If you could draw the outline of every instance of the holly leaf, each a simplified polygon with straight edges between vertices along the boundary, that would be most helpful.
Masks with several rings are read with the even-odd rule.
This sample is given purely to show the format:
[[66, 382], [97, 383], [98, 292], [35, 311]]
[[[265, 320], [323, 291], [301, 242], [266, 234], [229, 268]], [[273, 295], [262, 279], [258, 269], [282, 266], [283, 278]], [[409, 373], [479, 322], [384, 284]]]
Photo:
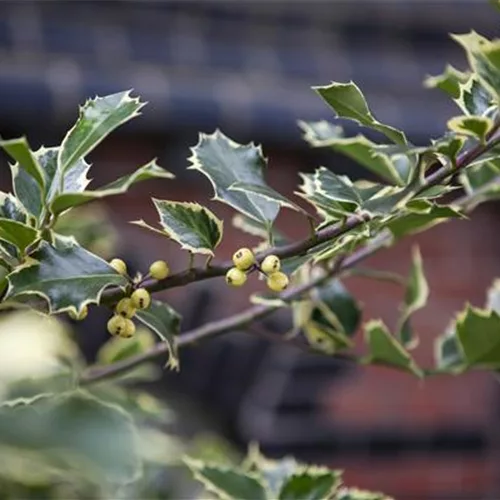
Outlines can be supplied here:
[[186, 458], [184, 460], [193, 474], [195, 479], [201, 482], [208, 491], [216, 495], [217, 498], [227, 500], [233, 499], [244, 500], [266, 500], [267, 496], [265, 488], [261, 480], [258, 475], [253, 473], [240, 471], [234, 468], [229, 468], [217, 465], [209, 465], [197, 460]]
[[493, 120], [489, 118], [480, 116], [471, 116], [463, 115], [461, 116], [457, 116], [450, 119], [447, 124], [448, 128], [453, 131], [468, 136], [473, 137], [483, 142], [485, 141], [488, 134], [492, 129], [494, 125]]
[[0, 217], [4, 219], [8, 219], [22, 223], [28, 223], [28, 215], [25, 210], [23, 206], [16, 197], [9, 193], [0, 192]]
[[498, 100], [500, 92], [500, 40], [498, 39], [491, 41], [474, 31], [460, 35], [452, 35], [452, 38], [464, 48], [471, 68], [477, 73], [482, 84], [488, 91], [494, 99]]
[[438, 337], [435, 342], [435, 353], [436, 367], [438, 371], [442, 371], [454, 373], [459, 373], [463, 371], [465, 367], [465, 361], [464, 356], [459, 339], [457, 337], [454, 325], [451, 325], [446, 332]]
[[448, 64], [442, 74], [434, 76], [427, 76], [423, 83], [426, 88], [437, 88], [449, 95], [455, 100], [459, 98], [461, 94], [460, 85], [466, 82], [469, 78], [469, 74], [458, 70], [451, 65]]
[[237, 182], [229, 187], [229, 190], [250, 193], [254, 195], [259, 196], [269, 201], [275, 202], [282, 206], [287, 207], [307, 215], [307, 212], [302, 208], [274, 189], [267, 185], [247, 183], [245, 182]]
[[326, 121], [308, 122], [299, 121], [299, 125], [305, 133], [303, 137], [312, 147], [329, 147], [347, 156], [391, 184], [403, 186], [409, 181], [413, 167], [408, 158], [402, 153], [389, 156], [377, 145], [362, 135], [348, 138], [344, 137], [342, 128]]
[[384, 324], [381, 320], [372, 320], [364, 325], [365, 333], [365, 340], [369, 348], [370, 352], [365, 361], [372, 364], [380, 364], [389, 366], [413, 373], [418, 377], [422, 377], [422, 372], [408, 352], [404, 348], [389, 332]]
[[336, 202], [342, 202], [352, 205], [353, 211], [361, 206], [363, 202], [360, 194], [348, 177], [337, 175], [324, 167], [319, 167], [315, 172], [315, 176], [314, 177], [318, 192], [325, 197], [333, 200]]
[[[222, 239], [223, 231], [223, 222], [218, 218], [208, 209], [197, 203], [185, 202], [178, 202], [163, 200], [153, 199], [153, 202], [159, 215], [164, 234], [175, 241], [180, 244], [182, 248], [194, 253], [213, 255], [215, 249]], [[139, 222], [138, 225], [152, 230], [158, 232], [156, 229]]]
[[133, 421], [129, 414], [118, 406], [106, 403], [82, 391], [73, 391], [56, 396], [48, 394], [30, 399], [18, 399], [15, 405], [4, 405], [0, 407], [0, 443], [24, 450], [35, 452], [44, 449], [44, 461], [60, 469], [77, 470], [80, 475], [84, 471], [89, 472], [85, 476], [98, 483], [104, 480], [124, 484], [136, 480], [140, 473], [141, 467], [137, 446], [137, 437]]
[[387, 224], [388, 229], [390, 230], [396, 239], [400, 239], [406, 235], [420, 232], [440, 223], [453, 218], [464, 218], [463, 214], [457, 209], [451, 206], [441, 206], [431, 202], [431, 207], [427, 213], [415, 212], [408, 211], [402, 215], [394, 219]]
[[157, 178], [172, 179], [174, 175], [156, 164], [156, 160], [152, 160], [132, 173], [124, 176], [105, 186], [93, 191], [82, 191], [66, 192], [56, 195], [49, 208], [53, 214], [57, 215], [67, 210], [91, 201], [126, 193], [130, 187], [136, 183], [146, 180]]
[[340, 488], [334, 500], [394, 500], [393, 498], [386, 495], [382, 493], [363, 490], [356, 488]]
[[241, 182], [267, 187], [264, 177], [264, 171], [267, 165], [267, 160], [263, 157], [261, 148], [256, 146], [252, 143], [245, 145], [238, 144], [227, 137], [218, 130], [211, 135], [201, 134], [197, 145], [191, 148], [192, 155], [189, 159], [191, 163], [190, 169], [198, 170], [209, 179], [214, 189], [214, 199], [230, 205], [236, 210], [253, 219], [264, 224], [266, 228], [270, 228], [279, 211], [280, 204], [275, 201], [271, 201], [253, 193], [230, 189], [234, 184]]
[[14, 220], [4, 218], [0, 218], [0, 240], [4, 241], [13, 245], [23, 254], [28, 246], [30, 246], [38, 237], [38, 231], [30, 226]]
[[493, 104], [492, 98], [479, 80], [476, 74], [472, 74], [466, 81], [460, 84], [459, 88], [460, 92], [459, 98], [455, 100], [455, 101], [465, 114], [480, 116], [486, 114]]
[[386, 125], [375, 119], [368, 106], [364, 96], [358, 86], [352, 82], [344, 83], [333, 82], [327, 86], [318, 86], [313, 88], [333, 109], [339, 118], [348, 118], [361, 125], [371, 128], [380, 132], [397, 144], [406, 144], [407, 141], [404, 133], [391, 126]]
[[43, 240], [37, 251], [31, 255], [32, 259], [31, 265], [27, 265], [17, 269], [8, 275], [9, 285], [5, 298], [19, 299], [31, 296], [39, 296], [46, 301], [51, 314], [62, 312], [72, 312], [78, 316], [87, 304], [98, 303], [102, 293], [108, 286], [115, 286], [124, 287], [127, 283], [126, 278], [120, 275], [106, 262], [78, 245], [75, 240], [65, 239], [57, 239], [54, 247]]
[[109, 134], [120, 125], [139, 115], [139, 110], [145, 105], [139, 99], [130, 97], [130, 90], [102, 97], [98, 97], [86, 101], [84, 105], [80, 107], [79, 117], [77, 121], [67, 134], [61, 144], [58, 154], [58, 171], [63, 175], [89, 153]]
[[179, 334], [181, 317], [172, 307], [165, 303], [157, 300], [152, 300], [150, 307], [136, 312], [135, 318], [144, 325], [150, 329], [165, 343], [168, 350], [169, 357], [166, 366], [172, 369], [179, 370], [179, 362], [177, 348], [175, 342], [175, 336]]
[[418, 247], [414, 247], [412, 254], [412, 263], [406, 287], [404, 305], [403, 310], [398, 323], [399, 337], [401, 342], [404, 347], [409, 348], [416, 346], [418, 340], [414, 335], [410, 323], [411, 316], [417, 311], [426, 305], [429, 293], [429, 289], [424, 272], [422, 259]]
[[25, 137], [20, 137], [20, 138], [8, 140], [0, 140], [0, 145], [19, 165], [28, 174], [35, 180], [43, 191], [45, 187], [45, 179], [41, 167], [31, 149]]
[[298, 471], [286, 480], [282, 487], [278, 497], [281, 500], [322, 500], [331, 498], [334, 493], [341, 484], [339, 473], [322, 467], [309, 467], [302, 471]]
[[456, 331], [465, 359], [467, 365], [472, 366], [489, 369], [496, 369], [500, 368], [500, 316], [495, 310], [482, 310], [468, 305], [465, 310], [458, 315], [456, 322]]

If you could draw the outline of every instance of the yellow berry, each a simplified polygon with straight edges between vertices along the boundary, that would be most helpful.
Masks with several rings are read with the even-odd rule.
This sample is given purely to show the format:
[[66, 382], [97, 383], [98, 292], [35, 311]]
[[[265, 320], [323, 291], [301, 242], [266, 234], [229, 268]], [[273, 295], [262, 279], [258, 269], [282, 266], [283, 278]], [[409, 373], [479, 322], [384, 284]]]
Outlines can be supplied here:
[[131, 297], [132, 305], [138, 309], [145, 309], [150, 306], [151, 301], [151, 297], [148, 291], [144, 288], [139, 288], [132, 293]]
[[87, 317], [88, 313], [88, 307], [86, 306], [85, 305], [79, 313], [75, 313], [75, 311], [71, 310], [68, 311], [68, 316], [69, 314], [70, 318], [76, 321], [81, 321]]
[[134, 334], [136, 330], [136, 327], [132, 320], [128, 319], [125, 319], [126, 325], [124, 329], [119, 333], [119, 336], [123, 338], [131, 338]]
[[169, 274], [169, 268], [166, 262], [162, 260], [159, 260], [152, 263], [149, 269], [149, 274], [150, 274], [152, 278], [159, 280], [165, 279]]
[[120, 315], [128, 319], [132, 318], [136, 312], [136, 308], [133, 304], [131, 298], [122, 298], [118, 303], [115, 308], [115, 313]]
[[121, 335], [123, 331], [125, 331], [127, 327], [127, 319], [122, 316], [118, 315], [113, 315], [107, 323], [107, 329], [110, 334], [115, 335]]
[[255, 257], [252, 251], [248, 248], [241, 248], [236, 251], [233, 255], [232, 259], [234, 264], [239, 270], [244, 271], [248, 270], [256, 261]]
[[237, 287], [244, 285], [247, 279], [247, 275], [241, 270], [235, 267], [228, 270], [225, 277], [226, 283], [232, 286]]
[[281, 272], [274, 272], [268, 276], [267, 281], [267, 286], [272, 290], [278, 292], [282, 291], [287, 288], [289, 283], [289, 279], [287, 275]]
[[110, 261], [110, 266], [114, 268], [118, 273], [122, 275], [126, 275], [127, 273], [127, 267], [124, 261], [120, 259], [116, 258]]
[[265, 257], [261, 264], [261, 270], [266, 274], [271, 274], [279, 271], [281, 266], [280, 258], [275, 255], [267, 255], [269, 256]]

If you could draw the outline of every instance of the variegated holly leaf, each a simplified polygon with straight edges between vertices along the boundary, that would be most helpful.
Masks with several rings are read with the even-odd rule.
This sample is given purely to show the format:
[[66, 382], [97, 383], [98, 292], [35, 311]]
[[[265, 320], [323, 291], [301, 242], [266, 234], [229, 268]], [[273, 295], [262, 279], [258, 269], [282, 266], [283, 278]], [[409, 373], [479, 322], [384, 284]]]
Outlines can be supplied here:
[[259, 474], [250, 472], [239, 471], [238, 469], [224, 466], [208, 464], [201, 461], [188, 458], [184, 460], [196, 479], [202, 483], [207, 491], [215, 495], [217, 499], [226, 500], [232, 499], [245, 500], [266, 500], [268, 499], [265, 487]]
[[500, 40], [498, 39], [491, 41], [472, 30], [470, 33], [459, 35], [452, 35], [452, 38], [462, 46], [466, 53], [470, 66], [477, 74], [482, 84], [488, 91], [494, 99], [498, 100], [500, 93]]
[[347, 176], [343, 176], [337, 175], [324, 167], [319, 167], [315, 172], [314, 180], [318, 191], [321, 194], [325, 197], [344, 204], [352, 205], [354, 210], [362, 205], [363, 201], [359, 192]]
[[416, 345], [417, 340], [412, 330], [410, 322], [410, 317], [417, 311], [426, 305], [429, 293], [429, 289], [423, 267], [422, 258], [418, 247], [415, 247], [412, 254], [412, 264], [406, 287], [405, 298], [403, 310], [399, 319], [399, 337], [403, 346], [410, 348]]
[[14, 220], [4, 218], [0, 218], [0, 240], [12, 244], [18, 249], [21, 254], [23, 254], [27, 248], [40, 236], [37, 230], [30, 226]]
[[494, 125], [493, 120], [489, 118], [480, 116], [471, 116], [463, 115], [451, 118], [448, 122], [447, 125], [449, 129], [457, 133], [473, 137], [483, 142], [484, 142], [488, 134], [492, 129]]
[[211, 135], [201, 134], [197, 145], [191, 149], [192, 153], [190, 169], [198, 170], [209, 179], [214, 189], [214, 199], [226, 203], [245, 215], [262, 223], [269, 229], [279, 212], [280, 204], [276, 201], [267, 199], [260, 195], [253, 193], [229, 189], [237, 183], [241, 182], [265, 187], [264, 172], [267, 165], [267, 161], [262, 154], [261, 148], [256, 146], [252, 143], [246, 145], [238, 144], [227, 137], [218, 130]]
[[468, 115], [482, 116], [486, 114], [494, 103], [491, 96], [479, 80], [476, 74], [471, 74], [467, 81], [459, 83], [459, 89], [460, 93], [458, 99], [454, 100], [463, 112]]
[[169, 357], [166, 366], [172, 369], [179, 370], [179, 362], [177, 348], [175, 342], [175, 336], [179, 334], [181, 317], [171, 306], [163, 302], [156, 300], [152, 300], [150, 307], [136, 312], [135, 318], [155, 333], [167, 346]]
[[267, 185], [249, 183], [245, 182], [237, 182], [229, 187], [229, 190], [239, 191], [241, 192], [250, 193], [254, 195], [259, 196], [267, 200], [276, 202], [281, 206], [287, 207], [289, 208], [307, 215], [307, 212], [301, 207], [274, 189]]
[[[161, 178], [170, 179], [175, 176], [166, 170], [157, 165], [156, 160], [152, 160], [132, 173], [122, 177], [107, 185], [93, 191], [88, 190], [71, 192], [67, 191], [61, 194], [56, 195], [50, 206], [51, 212], [57, 215], [69, 209], [91, 201], [107, 197], [126, 193], [131, 186], [138, 182], [155, 178]], [[71, 184], [76, 188], [76, 183]]]
[[435, 345], [435, 353], [436, 369], [439, 371], [445, 371], [453, 373], [460, 373], [466, 368], [464, 356], [460, 342], [456, 334], [455, 325], [453, 324], [449, 326], [445, 333], [436, 338]]
[[102, 293], [108, 286], [115, 286], [124, 287], [127, 283], [127, 279], [119, 274], [106, 262], [78, 245], [75, 240], [67, 238], [58, 238], [53, 246], [43, 240], [40, 245], [39, 249], [31, 255], [33, 262], [17, 269], [8, 276], [9, 283], [6, 298], [15, 299], [25, 299], [31, 296], [37, 296], [43, 298], [47, 303], [48, 308], [51, 313], [71, 311], [78, 316], [87, 304], [98, 303]]
[[421, 211], [416, 212], [408, 210], [401, 215], [390, 221], [387, 225], [388, 229], [391, 231], [395, 238], [399, 239], [408, 234], [414, 234], [430, 228], [435, 225], [446, 221], [452, 218], [461, 218], [465, 216], [457, 209], [451, 206], [442, 206], [432, 202], [428, 202], [430, 206], [428, 210], [424, 213]]
[[40, 394], [33, 398], [18, 398], [15, 403], [0, 406], [0, 443], [14, 449], [18, 448], [33, 453], [43, 450], [43, 464], [52, 466], [51, 477], [55, 469], [67, 471], [69, 478], [76, 470], [79, 477], [84, 477], [92, 484], [100, 485], [105, 484], [123, 485], [135, 480], [141, 475], [141, 463], [136, 430], [132, 416], [118, 405], [111, 404], [95, 397], [82, 389], [58, 394]]
[[332, 108], [338, 117], [350, 119], [359, 124], [376, 130], [384, 135], [397, 144], [406, 144], [407, 141], [404, 133], [391, 126], [386, 125], [378, 121], [373, 115], [368, 106], [364, 96], [358, 86], [352, 82], [345, 83], [332, 82], [330, 85], [313, 87], [320, 95]]
[[380, 364], [389, 366], [410, 372], [419, 377], [422, 377], [422, 372], [408, 352], [404, 348], [390, 333], [387, 328], [381, 320], [372, 320], [364, 325], [365, 335], [365, 341], [369, 348], [370, 353], [365, 361], [372, 364]]
[[460, 71], [448, 64], [442, 74], [434, 76], [427, 76], [423, 83], [426, 88], [437, 88], [449, 95], [455, 100], [459, 98], [461, 93], [460, 89], [460, 85], [466, 82], [469, 78], [469, 73]]
[[344, 136], [342, 128], [326, 121], [312, 122], [299, 121], [299, 125], [304, 132], [304, 138], [312, 147], [329, 147], [349, 157], [372, 172], [391, 184], [404, 185], [410, 180], [413, 168], [413, 164], [406, 155], [406, 149], [403, 153], [387, 155], [379, 146], [362, 135], [348, 138]]
[[305, 499], [312, 500], [321, 500], [333, 498], [335, 492], [341, 484], [340, 475], [338, 471], [334, 471], [324, 467], [309, 467], [305, 468], [298, 468], [284, 483], [279, 493], [278, 500], [301, 500]]
[[22, 138], [7, 140], [0, 140], [0, 145], [19, 165], [28, 174], [35, 180], [43, 191], [45, 188], [45, 179], [42, 170], [25, 137], [20, 137]]
[[139, 110], [145, 105], [139, 99], [130, 97], [130, 90], [102, 97], [98, 97], [89, 100], [81, 107], [78, 120], [65, 137], [60, 147], [58, 157], [58, 170], [63, 175], [94, 149], [106, 136], [119, 126], [139, 115]]
[[500, 316], [495, 310], [479, 309], [468, 305], [465, 310], [458, 315], [455, 326], [461, 349], [464, 355], [466, 365], [489, 369], [500, 369]]
[[37, 218], [41, 216], [45, 206], [48, 206], [54, 199], [58, 195], [65, 192], [83, 192], [91, 180], [86, 177], [91, 165], [86, 162], [83, 158], [78, 161], [62, 176], [61, 172], [57, 168], [57, 161], [59, 148], [55, 147], [49, 148], [42, 147], [34, 153], [42, 169], [45, 179], [46, 190], [44, 194], [40, 189], [36, 181], [16, 164], [11, 166], [14, 190], [15, 194], [20, 200], [29, 212]]
[[132, 223], [161, 234], [175, 241], [180, 244], [182, 248], [194, 253], [213, 255], [213, 252], [220, 242], [223, 234], [223, 221], [207, 208], [197, 203], [189, 202], [179, 202], [164, 200], [153, 199], [154, 204], [159, 215], [162, 228], [161, 230], [151, 226], [143, 221], [132, 221]]

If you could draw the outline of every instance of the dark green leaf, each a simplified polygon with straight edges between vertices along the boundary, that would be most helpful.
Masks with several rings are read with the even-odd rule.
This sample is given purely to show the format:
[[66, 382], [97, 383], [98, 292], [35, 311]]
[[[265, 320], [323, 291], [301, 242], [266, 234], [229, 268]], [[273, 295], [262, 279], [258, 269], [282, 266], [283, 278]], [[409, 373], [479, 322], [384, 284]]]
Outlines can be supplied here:
[[469, 79], [469, 74], [458, 70], [451, 65], [447, 65], [443, 73], [436, 76], [428, 76], [424, 81], [424, 86], [428, 88], [438, 88], [450, 96], [454, 99], [458, 99], [460, 96], [460, 84], [465, 82]]
[[460, 373], [465, 367], [465, 362], [464, 355], [453, 325], [445, 333], [437, 338], [435, 342], [435, 348], [436, 368], [440, 371], [448, 371], [454, 373]]
[[165, 170], [157, 165], [156, 160], [152, 161], [141, 167], [132, 173], [122, 177], [115, 181], [105, 186], [93, 191], [85, 191], [65, 192], [56, 196], [51, 204], [51, 211], [55, 214], [59, 214], [70, 208], [78, 206], [91, 201], [107, 197], [126, 193], [131, 186], [138, 182], [156, 178], [164, 178], [169, 179], [173, 178], [173, 174]]
[[280, 491], [279, 500], [327, 500], [331, 498], [334, 492], [339, 487], [340, 482], [338, 473], [322, 468], [315, 469], [309, 468], [301, 472], [298, 472], [287, 480]]
[[370, 352], [366, 361], [373, 364], [380, 364], [389, 366], [410, 372], [419, 377], [422, 376], [422, 372], [410, 355], [404, 348], [389, 332], [384, 324], [381, 320], [372, 320], [364, 325], [365, 331], [365, 340], [369, 348]]
[[267, 227], [271, 226], [279, 211], [280, 205], [274, 201], [270, 201], [258, 195], [229, 189], [236, 183], [241, 182], [265, 186], [264, 173], [267, 163], [260, 148], [251, 143], [246, 145], [238, 144], [227, 137], [218, 130], [211, 135], [201, 134], [197, 145], [191, 149], [192, 153], [190, 169], [198, 170], [210, 180], [214, 190], [214, 199], [226, 203], [245, 215], [262, 223]]
[[376, 120], [371, 112], [361, 91], [354, 82], [342, 83], [332, 82], [329, 86], [323, 86], [313, 87], [321, 96], [333, 109], [339, 117], [350, 119], [362, 125], [376, 130], [385, 135], [394, 142], [398, 144], [406, 144], [406, 138], [404, 133], [393, 127], [383, 124]]
[[427, 213], [405, 213], [388, 223], [387, 227], [390, 229], [395, 238], [399, 239], [408, 234], [412, 234], [420, 232], [440, 223], [453, 218], [460, 218], [464, 216], [456, 209], [451, 206], [441, 206], [433, 204], [431, 210]]
[[[327, 307], [329, 311], [335, 315], [341, 328], [342, 333], [352, 336], [358, 329], [361, 318], [361, 311], [357, 302], [345, 287], [339, 279], [332, 279], [323, 286], [315, 288], [312, 295], [314, 300], [321, 303]], [[323, 322], [328, 322], [328, 319], [319, 309], [318, 316], [313, 315], [314, 319]]]
[[347, 138], [343, 136], [343, 132], [341, 127], [335, 126], [325, 121], [318, 122], [299, 122], [299, 124], [304, 131], [304, 139], [314, 147], [329, 147], [351, 158], [372, 172], [390, 183], [398, 185], [403, 185], [410, 179], [411, 167], [407, 158], [402, 155], [398, 156], [399, 160], [397, 163], [387, 155], [382, 152], [379, 146], [362, 135], [358, 135], [354, 137]]
[[217, 498], [225, 500], [235, 499], [242, 500], [267, 500], [267, 495], [264, 486], [256, 475], [241, 472], [235, 469], [214, 465], [205, 464], [200, 461], [189, 459], [185, 459], [195, 478], [203, 484], [208, 491], [216, 495]]
[[470, 366], [475, 366], [490, 369], [496, 369], [500, 368], [500, 316], [495, 310], [482, 310], [469, 306], [457, 317], [456, 326], [456, 331], [465, 357], [466, 363]]
[[275, 202], [282, 206], [287, 207], [302, 213], [306, 213], [303, 209], [283, 195], [267, 185], [242, 182], [237, 182], [229, 187], [229, 190], [250, 193], [254, 195], [259, 196], [269, 201]]
[[172, 307], [165, 303], [157, 300], [152, 300], [150, 307], [146, 309], [137, 311], [135, 318], [149, 328], [165, 343], [168, 349], [169, 357], [167, 363], [168, 368], [179, 370], [179, 363], [177, 349], [175, 342], [175, 336], [179, 333], [181, 317]]
[[468, 80], [460, 85], [460, 96], [456, 101], [464, 113], [479, 116], [484, 115], [492, 107], [492, 98], [480, 82], [475, 74], [472, 74]]
[[64, 139], [59, 150], [58, 161], [58, 170], [63, 175], [90, 152], [110, 133], [119, 126], [138, 115], [144, 104], [140, 103], [139, 99], [130, 97], [130, 91], [128, 91], [88, 100], [80, 109], [79, 118]]
[[25, 137], [20, 137], [22, 138], [7, 140], [0, 140], [0, 146], [36, 181], [42, 190], [45, 188], [45, 179], [42, 170]]
[[16, 197], [9, 193], [0, 192], [0, 217], [4, 219], [8, 219], [22, 223], [28, 223], [28, 216], [24, 208]]
[[492, 130], [494, 123], [490, 118], [479, 116], [469, 116], [463, 115], [454, 117], [448, 121], [448, 128], [452, 131], [476, 138], [481, 141], [484, 142], [488, 133]]
[[0, 240], [7, 242], [17, 247], [21, 253], [25, 252], [26, 248], [38, 238], [38, 231], [30, 226], [14, 220], [4, 218], [0, 218]]
[[140, 463], [137, 451], [135, 427], [129, 415], [117, 406], [107, 404], [81, 391], [77, 391], [57, 396], [47, 395], [24, 401], [20, 400], [14, 405], [5, 405], [0, 408], [0, 443], [31, 451], [44, 450], [44, 460], [60, 467], [76, 470], [79, 474], [85, 469], [91, 473], [87, 476], [98, 482], [104, 478], [114, 483], [126, 483], [136, 480], [140, 472]]
[[[280, 246], [290, 242], [287, 238], [273, 227], [270, 233], [266, 229], [265, 225], [255, 220], [238, 213], [234, 215], [232, 222], [233, 226], [251, 235], [267, 240], [270, 234], [275, 245]], [[284, 260], [282, 264], [283, 267]]]
[[194, 253], [208, 254], [213, 256], [213, 252], [220, 242], [223, 234], [223, 222], [218, 218], [208, 209], [197, 203], [185, 202], [176, 202], [164, 200], [152, 199], [160, 217], [160, 222], [165, 233], [165, 235], [179, 243], [182, 248]]
[[324, 196], [337, 202], [342, 202], [352, 204], [354, 209], [361, 206], [362, 202], [361, 196], [356, 189], [350, 179], [345, 176], [340, 176], [335, 174], [324, 167], [316, 169], [314, 177], [318, 192]]
[[426, 305], [429, 293], [429, 289], [424, 272], [422, 259], [418, 247], [415, 247], [412, 254], [412, 264], [406, 287], [404, 307], [399, 322], [399, 334], [402, 345], [408, 348], [414, 346], [417, 339], [413, 334], [411, 327], [409, 323], [411, 315]]
[[106, 262], [81, 247], [73, 240], [57, 240], [55, 247], [46, 242], [42, 242], [39, 248], [32, 256], [38, 262], [21, 268], [8, 275], [9, 287], [7, 293], [7, 298], [15, 299], [33, 295], [39, 296], [46, 300], [51, 313], [71, 311], [78, 316], [86, 304], [98, 303], [103, 290], [110, 286], [125, 286], [127, 282], [126, 278], [120, 275]]

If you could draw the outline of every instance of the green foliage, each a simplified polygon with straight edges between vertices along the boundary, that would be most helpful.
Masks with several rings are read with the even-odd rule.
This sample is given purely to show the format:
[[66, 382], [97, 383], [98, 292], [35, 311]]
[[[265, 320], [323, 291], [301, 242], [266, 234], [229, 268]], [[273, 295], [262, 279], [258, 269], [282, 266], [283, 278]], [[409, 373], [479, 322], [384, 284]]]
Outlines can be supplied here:
[[[156, 228], [140, 219], [133, 223], [177, 242], [189, 255], [189, 267], [156, 281], [144, 270], [136, 275], [120, 274], [98, 255], [112, 258], [113, 232], [98, 212], [83, 212], [78, 206], [127, 192], [135, 183], [150, 179], [170, 180], [174, 177], [153, 160], [103, 187], [90, 188], [88, 155], [115, 129], [138, 115], [143, 104], [128, 91], [89, 100], [81, 107], [77, 121], [58, 145], [32, 150], [26, 138], [0, 140], [0, 146], [12, 160], [12, 193], [0, 193], [0, 309], [18, 311], [0, 318], [0, 488], [18, 497], [77, 498], [165, 498], [164, 492], [151, 494], [150, 479], [170, 465], [164, 449], [173, 450], [171, 438], [158, 427], [146, 426], [147, 419], [164, 424], [164, 410], [155, 400], [120, 386], [130, 381], [150, 381], [159, 375], [154, 359], [167, 353], [167, 367], [179, 369], [178, 347], [225, 332], [237, 331], [280, 309], [294, 320], [290, 336], [305, 348], [327, 356], [341, 355], [358, 362], [384, 365], [420, 377], [436, 374], [457, 374], [469, 369], [500, 370], [500, 285], [495, 281], [484, 308], [465, 306], [435, 343], [436, 366], [421, 368], [409, 351], [418, 340], [411, 327], [412, 315], [426, 305], [429, 294], [422, 256], [415, 250], [407, 279], [384, 272], [404, 288], [404, 299], [393, 335], [381, 320], [369, 320], [360, 328], [364, 308], [342, 284], [346, 273], [355, 271], [363, 259], [403, 238], [452, 219], [462, 219], [479, 204], [500, 198], [500, 40], [489, 40], [473, 31], [452, 37], [462, 46], [470, 66], [463, 72], [447, 65], [442, 75], [426, 78], [425, 86], [442, 90], [457, 106], [457, 116], [450, 117], [442, 136], [418, 146], [410, 143], [403, 132], [376, 119], [357, 84], [336, 82], [314, 88], [340, 119], [346, 119], [371, 130], [368, 137], [358, 134], [348, 138], [337, 122], [298, 122], [311, 147], [327, 147], [352, 159], [367, 171], [359, 180], [320, 166], [303, 173], [296, 195], [309, 203], [318, 218], [265, 182], [267, 163], [260, 146], [237, 144], [219, 131], [201, 135], [191, 151], [189, 168], [209, 178], [215, 199], [237, 210], [233, 225], [255, 238], [256, 263], [244, 273], [264, 273], [260, 265], [267, 255], [278, 255], [282, 271], [290, 276], [291, 287], [278, 295], [254, 294], [250, 299], [257, 304], [239, 314], [180, 333], [180, 316], [169, 304], [154, 299], [148, 308], [129, 313], [141, 327], [123, 329], [132, 338], [112, 338], [100, 349], [96, 365], [87, 366], [66, 329], [50, 316], [65, 312], [82, 320], [90, 306], [114, 307], [123, 297], [135, 296], [225, 275], [232, 263], [212, 263], [223, 237], [223, 222], [207, 206], [152, 198], [160, 219]], [[266, 499], [384, 500], [385, 495], [344, 487], [338, 471], [298, 463], [290, 458], [272, 462], [255, 452], [239, 467], [188, 460], [188, 465], [207, 490], [219, 498]], [[282, 233], [275, 223], [281, 207], [291, 208], [310, 232], [297, 242]], [[363, 329], [367, 354], [359, 360], [355, 355], [356, 333]], [[194, 253], [208, 255], [204, 268], [194, 266]]]
[[209, 179], [214, 189], [214, 199], [226, 203], [245, 215], [263, 224], [269, 229], [279, 212], [279, 203], [264, 198], [260, 195], [243, 191], [232, 189], [237, 183], [242, 182], [265, 187], [264, 171], [268, 163], [262, 154], [261, 148], [252, 144], [242, 145], [233, 141], [217, 130], [213, 135], [200, 134], [198, 145], [192, 148], [191, 164], [190, 168], [199, 171]]
[[218, 218], [208, 209], [197, 203], [177, 202], [153, 199], [154, 204], [159, 214], [162, 230], [155, 229], [142, 221], [133, 221], [133, 223], [145, 228], [164, 235], [180, 244], [182, 248], [190, 252], [203, 254], [214, 255], [214, 250], [222, 240], [223, 232], [223, 222]]

